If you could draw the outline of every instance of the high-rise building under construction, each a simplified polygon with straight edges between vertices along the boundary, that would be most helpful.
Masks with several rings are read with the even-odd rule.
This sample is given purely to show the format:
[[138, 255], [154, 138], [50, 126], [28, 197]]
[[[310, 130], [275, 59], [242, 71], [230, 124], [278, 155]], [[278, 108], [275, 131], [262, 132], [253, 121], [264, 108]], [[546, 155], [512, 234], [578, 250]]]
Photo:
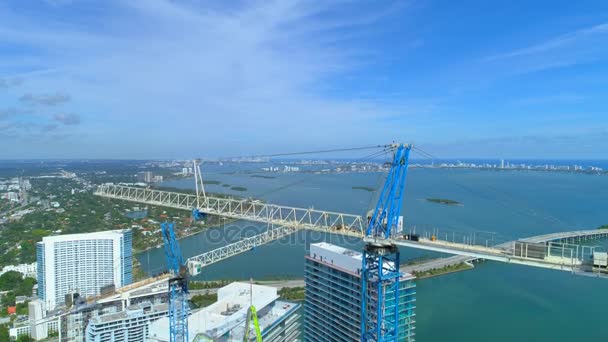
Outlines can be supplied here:
[[[305, 341], [360, 341], [361, 329], [361, 281], [362, 253], [324, 242], [315, 244], [311, 244], [309, 254], [305, 256], [305, 279], [306, 287], [305, 310]], [[414, 341], [415, 331], [415, 304], [416, 286], [414, 281], [415, 277], [406, 273], [401, 278], [399, 284], [399, 336], [398, 341]]]

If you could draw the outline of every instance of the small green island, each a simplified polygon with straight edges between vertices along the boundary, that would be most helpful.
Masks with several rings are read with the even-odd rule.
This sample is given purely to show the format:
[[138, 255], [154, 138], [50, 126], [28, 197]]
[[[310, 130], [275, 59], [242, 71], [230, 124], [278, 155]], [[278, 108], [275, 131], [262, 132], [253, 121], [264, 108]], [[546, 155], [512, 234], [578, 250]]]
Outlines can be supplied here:
[[221, 182], [216, 180], [206, 180], [205, 179], [204, 184], [209, 185], [217, 185], [221, 184]]
[[303, 287], [282, 287], [278, 292], [279, 296], [284, 299], [287, 300], [300, 302], [305, 300], [305, 288]]
[[439, 198], [427, 198], [426, 201], [433, 203], [443, 204], [448, 205], [462, 205], [462, 204], [454, 200]]
[[597, 228], [600, 229], [607, 229], [608, 231], [608, 224], [605, 224], [599, 227]]
[[468, 270], [473, 268], [473, 266], [467, 263], [463, 262], [461, 263], [452, 265], [448, 265], [437, 269], [432, 269], [424, 271], [414, 271], [413, 274], [419, 279], [429, 278], [455, 272], [461, 271]]
[[370, 188], [372, 187], [358, 186], [353, 186], [352, 189], [355, 190], [362, 190], [370, 192], [372, 192], [376, 189]]
[[251, 175], [250, 177], [255, 178], [272, 179], [277, 178], [274, 176], [261, 175], [253, 174], [255, 175]]
[[246, 189], [248, 188], [239, 186], [236, 186], [229, 188], [234, 191], [238, 191], [243, 192], [248, 190]]
[[229, 187], [232, 185], [228, 184], [222, 184], [222, 187]]

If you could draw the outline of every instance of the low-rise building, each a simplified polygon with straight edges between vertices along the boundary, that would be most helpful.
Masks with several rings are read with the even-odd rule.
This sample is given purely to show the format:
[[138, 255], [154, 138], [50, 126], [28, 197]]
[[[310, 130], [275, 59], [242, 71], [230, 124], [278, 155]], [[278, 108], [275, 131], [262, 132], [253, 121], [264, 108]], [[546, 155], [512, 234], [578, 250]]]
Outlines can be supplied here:
[[10, 271], [15, 271], [23, 274], [24, 277], [27, 277], [36, 278], [37, 274], [37, 264], [35, 261], [34, 263], [28, 264], [10, 265], [4, 266], [0, 272], [0, 275]]
[[[193, 312], [188, 318], [189, 332], [189, 342], [200, 341], [243, 341], [247, 321], [247, 314], [252, 303], [257, 310], [258, 320], [263, 340], [267, 342], [284, 341], [295, 341], [299, 339], [300, 331], [300, 316], [299, 312], [300, 304], [280, 300], [276, 288], [272, 287], [239, 282], [234, 282], [218, 290], [218, 300], [209, 306]], [[148, 340], [152, 342], [169, 342], [169, 320], [166, 316], [152, 323]], [[254, 329], [249, 329], [250, 333], [248, 340], [255, 340]]]
[[[154, 320], [166, 315], [167, 292], [166, 279], [148, 284], [137, 284], [133, 287], [129, 286], [118, 289], [114, 293], [96, 298], [85, 303], [80, 303], [61, 315], [59, 331], [60, 342], [102, 341], [146, 341], [145, 337], [148, 333], [147, 326]], [[113, 335], [108, 333], [112, 327], [117, 329], [114, 339], [105, 339]], [[147, 323], [145, 328], [137, 322], [144, 319]], [[127, 335], [132, 337], [129, 339], [122, 339], [118, 337]], [[144, 339], [137, 337], [142, 335]]]
[[[116, 289], [110, 293], [86, 299], [76, 294], [67, 294], [65, 300], [66, 304], [49, 311], [45, 310], [45, 302], [39, 298], [28, 303], [29, 316], [17, 321], [11, 330], [11, 335], [15, 338], [19, 335], [27, 335], [37, 341], [46, 339], [52, 334], [56, 333], [60, 342], [109, 341], [146, 341], [136, 336], [146, 336], [148, 324], [153, 320], [166, 315], [167, 291], [167, 277], [157, 277]], [[122, 330], [130, 339], [122, 339], [116, 335], [111, 339], [106, 339], [107, 335], [103, 334], [109, 330]], [[120, 329], [120, 322], [124, 323]]]
[[24, 335], [29, 336], [30, 334], [30, 328], [29, 324], [16, 324], [16, 325], [10, 328], [9, 331], [9, 337], [12, 339], [17, 339], [19, 336]]
[[149, 329], [151, 322], [168, 315], [168, 303], [153, 304], [149, 302], [143, 302], [132, 305], [125, 310], [120, 312], [97, 316], [89, 320], [86, 330], [86, 342], [93, 342], [118, 341], [140, 342], [144, 342], [149, 334]]

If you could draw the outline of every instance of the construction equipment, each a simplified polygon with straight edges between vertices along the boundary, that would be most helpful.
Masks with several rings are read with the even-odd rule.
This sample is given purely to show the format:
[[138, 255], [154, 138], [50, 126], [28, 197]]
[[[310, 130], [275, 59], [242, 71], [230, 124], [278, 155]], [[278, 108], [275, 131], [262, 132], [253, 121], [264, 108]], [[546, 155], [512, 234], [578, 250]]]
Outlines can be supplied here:
[[393, 151], [393, 158], [389, 172], [378, 201], [369, 221], [364, 240], [366, 244], [362, 257], [361, 282], [361, 342], [375, 341], [380, 342], [397, 341], [399, 337], [399, 312], [398, 308], [399, 294], [399, 282], [401, 275], [399, 268], [399, 248], [389, 240], [393, 238], [399, 233], [400, 212], [403, 202], [403, 195], [411, 145], [394, 144], [390, 146]]
[[250, 284], [250, 306], [247, 312], [247, 315], [245, 323], [245, 329], [243, 337], [243, 342], [249, 342], [249, 336], [251, 321], [253, 320], [254, 327], [256, 336], [256, 342], [262, 342], [262, 338], [261, 331], [259, 326], [257, 313], [254, 305], [253, 304], [253, 283], [251, 279]]
[[167, 264], [171, 277], [169, 280], [169, 309], [170, 331], [170, 342], [188, 342], [188, 316], [189, 312], [188, 297], [188, 274], [181, 251], [174, 232], [174, 223], [168, 223], [166, 222], [161, 224], [161, 229], [164, 242], [164, 250], [167, 260]]
[[208, 201], [206, 195], [202, 178], [202, 174], [200, 168], [200, 160], [196, 159], [192, 161], [193, 165], [193, 169], [195, 181], [196, 203], [196, 208], [192, 208], [192, 222], [197, 221], [202, 219], [206, 214], [200, 209], [202, 208], [201, 203], [201, 196], [203, 200], [203, 204], [207, 205]]

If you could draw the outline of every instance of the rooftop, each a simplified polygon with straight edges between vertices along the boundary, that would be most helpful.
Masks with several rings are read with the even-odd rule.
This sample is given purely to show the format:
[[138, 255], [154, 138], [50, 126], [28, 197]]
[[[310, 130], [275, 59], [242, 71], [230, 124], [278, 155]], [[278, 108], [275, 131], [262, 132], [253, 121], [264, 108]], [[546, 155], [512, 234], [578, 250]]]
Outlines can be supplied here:
[[[362, 253], [339, 246], [324, 242], [310, 244], [309, 258], [311, 258], [327, 265], [350, 273], [354, 275], [359, 276], [362, 265]], [[411, 274], [403, 272], [402, 280], [414, 278]]]
[[[200, 310], [193, 312], [188, 319], [189, 333], [190, 341], [194, 341], [198, 335], [213, 339], [221, 336], [234, 329], [245, 322], [248, 309], [252, 303], [259, 311], [275, 302], [280, 297], [278, 297], [276, 288], [272, 287], [239, 282], [234, 282], [218, 290], [218, 301]], [[169, 320], [165, 317], [154, 322], [150, 327], [150, 339], [158, 341], [168, 341], [169, 324]]]
[[92, 318], [92, 322], [101, 324], [119, 320], [141, 316], [141, 315], [151, 313], [165, 312], [168, 311], [168, 303], [153, 304], [146, 302], [128, 306], [127, 310], [103, 315]]
[[336, 253], [355, 258], [359, 260], [361, 260], [362, 256], [362, 253], [352, 250], [339, 246], [324, 242], [323, 242], [312, 244], [320, 248]]
[[75, 234], [55, 235], [43, 237], [43, 239], [40, 243], [47, 243], [63, 241], [84, 240], [105, 238], [105, 239], [117, 236], [126, 232], [130, 229], [123, 229], [119, 230], [114, 230], [84, 233]]

